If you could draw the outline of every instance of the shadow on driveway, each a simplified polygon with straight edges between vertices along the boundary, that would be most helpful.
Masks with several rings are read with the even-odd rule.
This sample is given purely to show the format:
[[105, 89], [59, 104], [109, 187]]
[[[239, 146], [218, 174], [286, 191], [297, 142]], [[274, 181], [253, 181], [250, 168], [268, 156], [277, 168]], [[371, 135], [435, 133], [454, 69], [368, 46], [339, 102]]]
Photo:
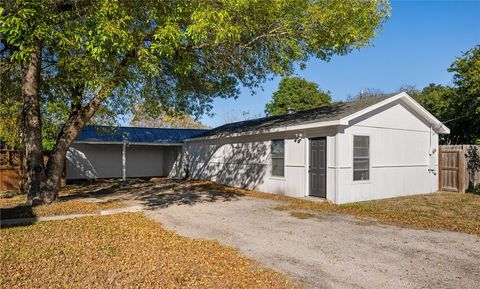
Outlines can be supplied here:
[[110, 180], [96, 181], [67, 186], [61, 193], [59, 200], [86, 200], [95, 202], [100, 201], [113, 201], [117, 200], [127, 203], [134, 203], [143, 205], [148, 210], [168, 207], [174, 205], [193, 205], [198, 203], [215, 202], [221, 202], [237, 200], [244, 195], [238, 192], [229, 192], [222, 190], [221, 186], [216, 187], [201, 181], [188, 181], [174, 180], [166, 178], [155, 178], [150, 180], [136, 179], [129, 179], [124, 182], [117, 180]]

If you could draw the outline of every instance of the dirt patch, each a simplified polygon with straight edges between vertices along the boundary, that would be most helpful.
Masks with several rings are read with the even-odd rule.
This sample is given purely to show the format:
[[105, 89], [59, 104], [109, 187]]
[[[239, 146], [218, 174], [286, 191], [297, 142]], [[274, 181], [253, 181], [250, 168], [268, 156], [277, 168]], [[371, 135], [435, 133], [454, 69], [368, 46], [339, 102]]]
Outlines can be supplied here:
[[239, 255], [236, 249], [223, 246], [216, 241], [196, 240], [178, 236], [172, 232], [163, 229], [156, 223], [147, 219], [140, 214], [129, 213], [112, 216], [86, 217], [72, 220], [44, 222], [28, 226], [2, 229], [0, 236], [0, 266], [2, 270], [0, 277], [0, 284], [5, 288], [170, 288], [300, 288], [281, 274], [262, 267], [254, 261]]
[[295, 211], [291, 212], [290, 211], [290, 216], [291, 216], [298, 219], [307, 219], [311, 218], [316, 217], [314, 214], [310, 213]]

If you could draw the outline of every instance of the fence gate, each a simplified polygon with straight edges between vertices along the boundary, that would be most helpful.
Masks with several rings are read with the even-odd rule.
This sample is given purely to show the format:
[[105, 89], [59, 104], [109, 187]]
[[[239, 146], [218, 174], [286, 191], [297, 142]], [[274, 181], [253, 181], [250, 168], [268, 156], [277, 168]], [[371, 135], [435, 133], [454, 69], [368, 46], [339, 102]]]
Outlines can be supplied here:
[[465, 170], [464, 171], [465, 163], [465, 159], [463, 150], [451, 149], [439, 149], [439, 190], [444, 191], [449, 191], [464, 192], [465, 188], [464, 186]]

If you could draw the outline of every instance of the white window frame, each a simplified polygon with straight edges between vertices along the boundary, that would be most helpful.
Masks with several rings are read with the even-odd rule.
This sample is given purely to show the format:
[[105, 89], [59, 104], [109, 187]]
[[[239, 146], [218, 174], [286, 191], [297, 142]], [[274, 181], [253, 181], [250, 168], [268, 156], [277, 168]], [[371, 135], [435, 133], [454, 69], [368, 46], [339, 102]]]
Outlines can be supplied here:
[[[371, 139], [370, 135], [353, 135], [352, 142], [352, 178], [353, 182], [357, 183], [368, 182], [371, 180]], [[366, 157], [355, 157], [355, 137], [367, 137], [368, 139], [368, 156]], [[368, 178], [366, 179], [360, 179], [356, 180], [355, 177], [355, 159], [367, 159], [368, 161], [368, 165], [367, 169], [368, 173]], [[356, 170], [359, 171], [365, 171], [365, 169], [360, 169], [362, 170]]]
[[[271, 165], [270, 172], [270, 176], [273, 178], [285, 179], [285, 170], [286, 150], [286, 143], [285, 139], [273, 139], [272, 141], [271, 139], [270, 148], [271, 152], [270, 153], [270, 167]], [[283, 159], [283, 175], [275, 175], [273, 172], [273, 160], [275, 159]], [[273, 143], [279, 141], [283, 142], [283, 158], [273, 156]]]

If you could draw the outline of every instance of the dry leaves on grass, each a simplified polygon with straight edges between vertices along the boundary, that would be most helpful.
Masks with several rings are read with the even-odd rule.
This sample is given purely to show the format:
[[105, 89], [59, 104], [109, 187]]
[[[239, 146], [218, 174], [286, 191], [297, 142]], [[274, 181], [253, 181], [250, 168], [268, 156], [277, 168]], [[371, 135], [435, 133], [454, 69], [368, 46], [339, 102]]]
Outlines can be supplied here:
[[120, 215], [86, 217], [61, 221], [53, 221], [38, 223], [30, 226], [2, 229], [0, 236], [0, 264], [2, 271], [0, 282], [5, 288], [56, 288], [68, 285], [75, 288], [300, 288], [279, 273], [261, 267], [253, 261], [239, 255], [238, 251], [232, 248], [222, 246], [216, 241], [198, 240], [182, 237], [161, 228], [159, 224], [149, 220], [140, 214], [129, 213]]
[[290, 211], [290, 216], [291, 216], [298, 219], [309, 219], [317, 216], [313, 215], [315, 214], [309, 213], [296, 211], [292, 211], [291, 213]]
[[0, 215], [1, 219], [26, 218], [42, 216], [63, 215], [82, 213], [95, 213], [101, 210], [123, 207], [123, 203], [119, 201], [99, 202], [95, 203], [75, 200], [63, 201], [57, 201], [48, 205], [42, 205], [33, 207], [25, 205], [25, 196], [15, 196], [17, 197], [0, 199]]
[[287, 203], [276, 207], [277, 210], [289, 211], [296, 215], [295, 211], [333, 212], [350, 214], [362, 218], [373, 218], [382, 223], [413, 227], [423, 229], [442, 229], [467, 233], [480, 236], [480, 195], [444, 192], [387, 199], [354, 203], [342, 205], [336, 205], [329, 202], [319, 202], [285, 196], [259, 192], [225, 186], [209, 181], [191, 181], [192, 186], [198, 189], [223, 191], [235, 194], [239, 196], [248, 196], [285, 202]]
[[422, 229], [442, 229], [467, 233], [480, 236], [480, 197], [469, 194], [447, 193], [433, 193], [435, 194], [422, 195], [354, 203], [342, 205], [336, 205], [329, 203], [321, 203], [302, 200], [279, 206], [275, 209], [289, 211], [296, 210], [344, 213], [351, 214], [363, 218], [373, 218], [385, 224], [389, 224], [409, 226]]

